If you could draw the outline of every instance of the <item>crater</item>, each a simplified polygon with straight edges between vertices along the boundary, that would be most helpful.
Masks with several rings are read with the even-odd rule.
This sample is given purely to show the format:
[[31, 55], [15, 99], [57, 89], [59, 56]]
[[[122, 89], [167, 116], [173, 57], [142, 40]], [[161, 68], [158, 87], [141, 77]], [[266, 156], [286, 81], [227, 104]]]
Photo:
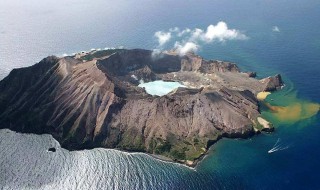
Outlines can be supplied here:
[[179, 87], [187, 87], [178, 82], [172, 82], [160, 80], [157, 80], [155, 81], [144, 83], [139, 84], [138, 86], [141, 87], [145, 88], [146, 92], [151, 95], [156, 95], [161, 96], [165, 95], [178, 88]]

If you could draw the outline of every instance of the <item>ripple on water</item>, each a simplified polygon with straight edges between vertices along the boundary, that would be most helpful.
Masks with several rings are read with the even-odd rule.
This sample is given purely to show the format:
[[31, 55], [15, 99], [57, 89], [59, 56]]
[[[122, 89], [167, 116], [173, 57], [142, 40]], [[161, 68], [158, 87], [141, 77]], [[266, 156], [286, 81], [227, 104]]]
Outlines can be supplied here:
[[[7, 189], [79, 189], [77, 188], [86, 189], [153, 189], [177, 187], [194, 188], [198, 185], [191, 181], [198, 182], [204, 181], [202, 175], [194, 170], [182, 165], [173, 163], [166, 162], [155, 159], [148, 155], [140, 153], [128, 153], [116, 150], [99, 148], [91, 150], [75, 151], [69, 151], [61, 148], [58, 142], [49, 135], [43, 135], [23, 134], [14, 132], [6, 129], [0, 130], [0, 174], [0, 187]], [[49, 147], [56, 147], [56, 152], [47, 151]], [[190, 183], [185, 182], [190, 181]]]

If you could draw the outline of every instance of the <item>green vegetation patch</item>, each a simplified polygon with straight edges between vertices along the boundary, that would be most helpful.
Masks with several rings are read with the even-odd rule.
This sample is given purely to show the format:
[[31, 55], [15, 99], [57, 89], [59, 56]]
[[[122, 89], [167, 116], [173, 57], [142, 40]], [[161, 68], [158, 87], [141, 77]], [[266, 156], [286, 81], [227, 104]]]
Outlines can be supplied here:
[[184, 150], [182, 149], [183, 150], [179, 149], [181, 150], [177, 149], [174, 149], [170, 151], [170, 154], [172, 158], [179, 160], [185, 160], [186, 158], [186, 154]]
[[162, 155], [170, 158], [176, 160], [190, 160], [192, 161], [198, 158], [206, 152], [206, 148], [207, 142], [210, 138], [206, 138], [200, 139], [199, 137], [187, 138], [181, 141], [177, 140], [174, 136], [170, 136], [165, 140], [161, 138], [155, 138], [151, 139], [148, 145], [148, 152], [155, 154]]
[[136, 130], [129, 130], [122, 134], [122, 139], [118, 146], [118, 148], [125, 149], [123, 150], [135, 151], [139, 151], [144, 152], [146, 149], [144, 143], [143, 135], [138, 133]]

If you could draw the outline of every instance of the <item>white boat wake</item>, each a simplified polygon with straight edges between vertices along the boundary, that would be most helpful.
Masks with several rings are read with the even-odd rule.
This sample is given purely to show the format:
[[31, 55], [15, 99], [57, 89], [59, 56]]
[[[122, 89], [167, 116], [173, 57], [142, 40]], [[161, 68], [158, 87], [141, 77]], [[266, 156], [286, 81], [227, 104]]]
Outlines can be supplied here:
[[277, 142], [275, 144], [272, 149], [271, 148], [268, 152], [269, 154], [277, 151], [288, 149], [290, 146], [291, 145], [284, 145], [280, 143], [280, 138], [278, 138]]

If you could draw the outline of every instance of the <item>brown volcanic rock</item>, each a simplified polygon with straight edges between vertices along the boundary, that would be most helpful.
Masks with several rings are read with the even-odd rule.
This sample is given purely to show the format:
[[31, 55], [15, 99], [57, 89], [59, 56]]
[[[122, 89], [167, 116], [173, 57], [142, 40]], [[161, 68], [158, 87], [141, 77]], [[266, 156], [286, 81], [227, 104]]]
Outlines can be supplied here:
[[[255, 132], [253, 127], [259, 114], [257, 101], [255, 97], [256, 93], [265, 89], [272, 90], [282, 84], [280, 75], [259, 81], [241, 73], [236, 65], [228, 62], [214, 61], [207, 61], [196, 55], [190, 54], [181, 57], [173, 53], [163, 53], [154, 58], [150, 50], [135, 50], [119, 50], [111, 52], [106, 51], [98, 54], [106, 54], [98, 58], [94, 58], [90, 61], [85, 61], [81, 56], [60, 58], [50, 57], [31, 67], [13, 70], [5, 79], [0, 82], [0, 128], [9, 128], [20, 132], [43, 133], [51, 134], [65, 147], [69, 149], [78, 149], [98, 147], [107, 147], [135, 151], [145, 151], [166, 156], [178, 160], [194, 160], [204, 153], [210, 144], [223, 136], [234, 137], [247, 137]], [[149, 95], [141, 88], [137, 86], [137, 79], [147, 81], [159, 79], [179, 81], [191, 88], [180, 88], [162, 97]]]
[[246, 72], [246, 74], [250, 77], [255, 78], [256, 76], [256, 72]]
[[210, 61], [205, 60], [201, 57], [192, 53], [188, 53], [188, 54], [182, 57], [181, 60], [181, 71], [196, 71], [207, 74], [217, 72], [238, 72], [240, 71], [238, 67], [233, 63], [227, 62], [208, 60]]
[[282, 85], [283, 87], [283, 82], [280, 74], [278, 74], [273, 77], [268, 77], [264, 79], [261, 80], [261, 81], [264, 85], [264, 91], [273, 91], [278, 90]]

